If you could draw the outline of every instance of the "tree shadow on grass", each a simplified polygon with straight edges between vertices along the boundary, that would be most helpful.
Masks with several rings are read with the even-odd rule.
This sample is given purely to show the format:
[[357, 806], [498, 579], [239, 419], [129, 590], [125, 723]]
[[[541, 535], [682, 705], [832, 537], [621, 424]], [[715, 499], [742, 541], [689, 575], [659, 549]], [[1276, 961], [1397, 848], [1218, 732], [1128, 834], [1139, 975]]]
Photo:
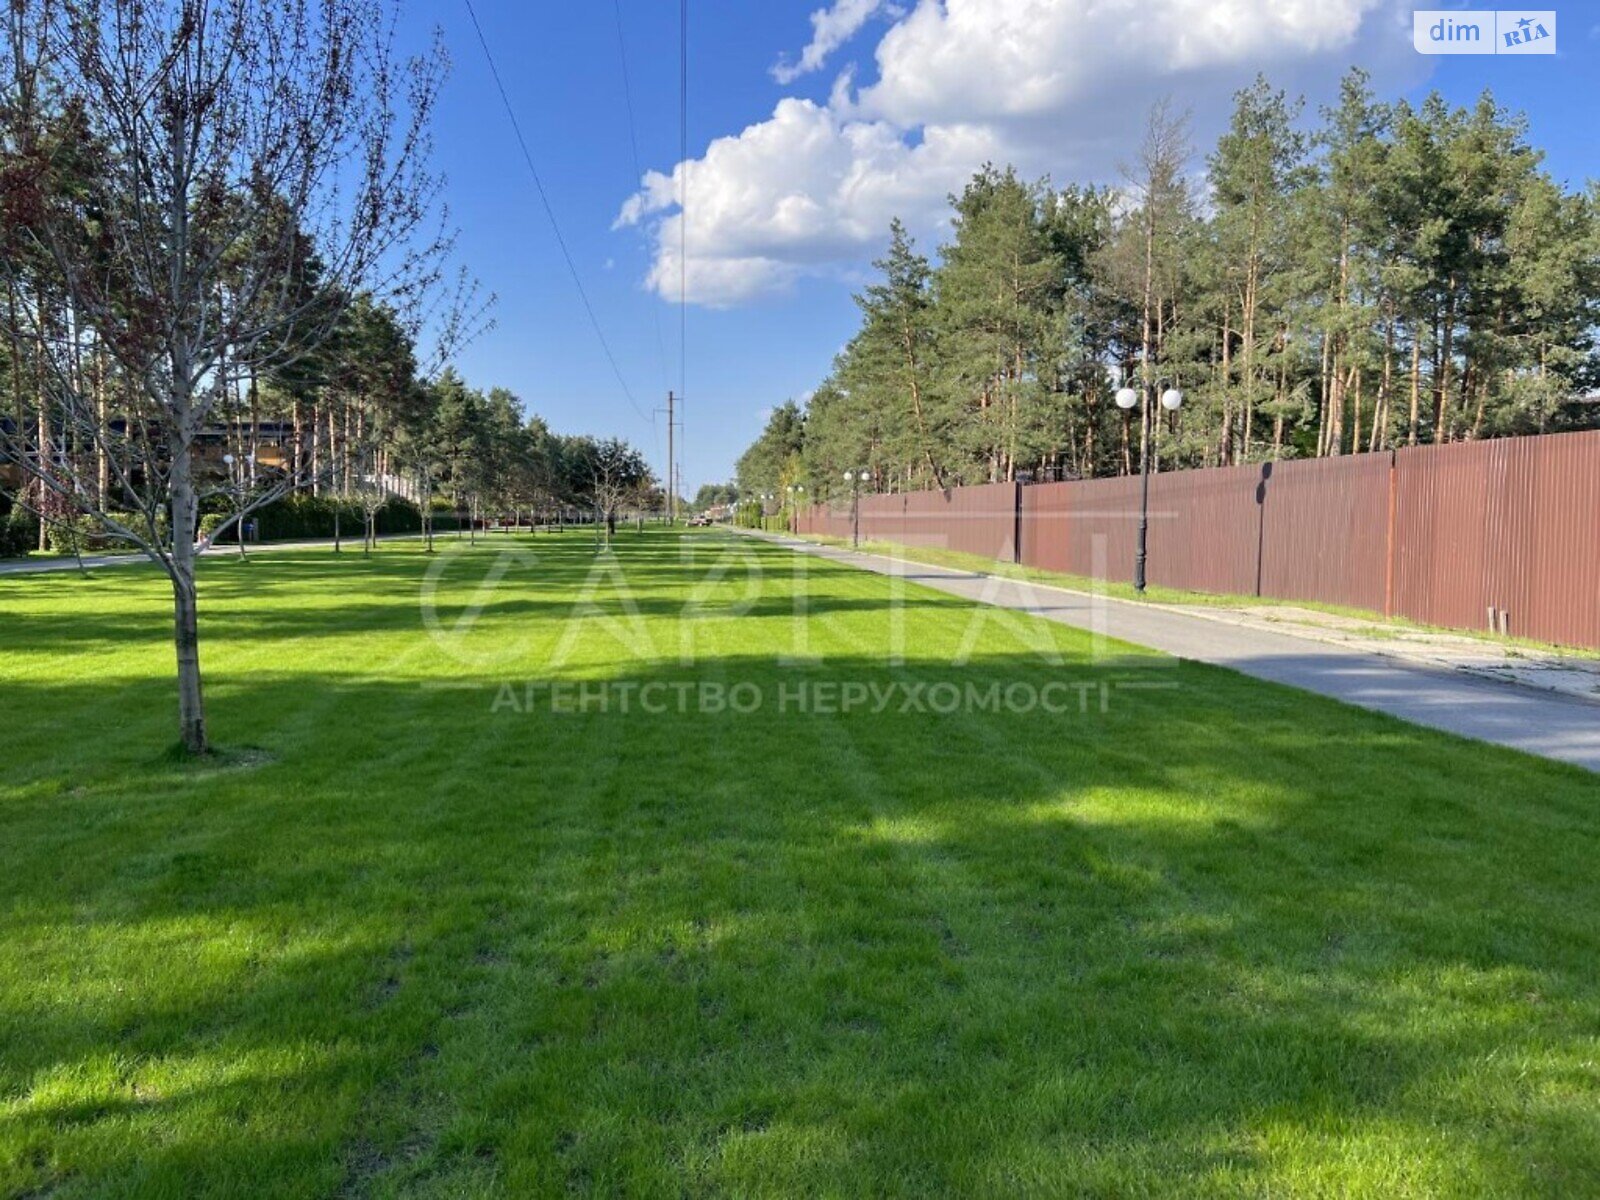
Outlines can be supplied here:
[[[416, 546], [391, 547], [370, 558], [319, 551], [264, 551], [251, 562], [203, 560], [199, 579], [202, 649], [218, 640], [311, 641], [372, 631], [422, 630], [425, 616], [436, 624], [554, 621], [597, 609], [622, 617], [647, 619], [730, 614], [760, 618], [816, 617], [933, 608], [952, 610], [967, 602], [922, 588], [892, 596], [849, 567], [805, 558], [803, 575], [794, 576], [794, 556], [763, 544], [723, 539], [697, 549], [689, 539], [647, 535], [621, 555], [601, 558], [590, 544], [560, 535], [531, 543], [526, 537], [444, 550], [431, 560]], [[5, 635], [12, 649], [48, 648], [51, 652], [169, 645], [173, 620], [164, 576], [103, 573], [88, 577], [33, 576], [0, 593], [0, 606], [11, 600], [18, 606], [6, 616]], [[337, 605], [336, 620], [307, 613], [306, 588]], [[724, 580], [740, 592], [728, 601], [705, 596], [706, 585]], [[764, 588], [751, 596], [741, 592], [747, 584]], [[438, 572], [431, 583], [422, 582], [427, 570]], [[99, 602], [91, 614], [83, 606]]]
[[[291, 670], [215, 680], [212, 721], [222, 737], [247, 735], [278, 757], [258, 770], [197, 776], [132, 751], [94, 770], [13, 757], [3, 774], [4, 958], [0, 1136], [8, 1186], [113, 1191], [120, 1179], [181, 1179], [188, 1194], [418, 1190], [927, 1193], [1080, 1190], [1570, 1191], [1594, 1176], [1593, 1078], [1583, 1068], [1600, 1007], [1594, 886], [1600, 827], [1593, 777], [1192, 664], [1141, 673], [1001, 653], [893, 669], [864, 654], [786, 670], [765, 657], [723, 654], [692, 670], [636, 664], [629, 684], [756, 686], [756, 711], [551, 711], [548, 695], [506, 706], [501, 671], [457, 674], [453, 691]], [[777, 706], [796, 682], [973, 687], [1089, 683], [1089, 711], [827, 711]], [[97, 689], [23, 685], [11, 699], [41, 721], [71, 719]], [[167, 717], [151, 681], [128, 683], [129, 739], [159, 743]]]

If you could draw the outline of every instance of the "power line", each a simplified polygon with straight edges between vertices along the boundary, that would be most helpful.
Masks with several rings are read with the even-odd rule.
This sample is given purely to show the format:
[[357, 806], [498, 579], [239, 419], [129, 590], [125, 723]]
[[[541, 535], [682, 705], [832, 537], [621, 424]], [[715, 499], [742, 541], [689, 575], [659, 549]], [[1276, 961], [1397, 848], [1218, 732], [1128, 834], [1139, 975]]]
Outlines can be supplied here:
[[643, 422], [650, 420], [639, 405], [628, 386], [603, 331], [562, 232], [518, 121], [471, 0], [463, 0], [469, 15], [496, 87], [557, 242], [594, 331], [616, 379], [630, 405]]
[[679, 389], [681, 401], [686, 405], [687, 394], [686, 335], [687, 313], [687, 200], [689, 169], [688, 160], [688, 100], [689, 78], [688, 33], [689, 7], [688, 0], [680, 0], [680, 80], [679, 113], [680, 127], [679, 188], [680, 294], [679, 299], [680, 373]]

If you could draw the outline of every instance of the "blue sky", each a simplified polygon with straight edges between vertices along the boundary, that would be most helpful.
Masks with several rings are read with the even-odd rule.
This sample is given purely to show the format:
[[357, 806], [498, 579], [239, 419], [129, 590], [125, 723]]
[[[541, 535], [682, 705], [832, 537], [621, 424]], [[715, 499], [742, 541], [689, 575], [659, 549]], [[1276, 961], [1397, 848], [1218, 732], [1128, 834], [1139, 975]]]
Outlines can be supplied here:
[[[1366, 66], [1382, 96], [1418, 95], [1435, 86], [1463, 104], [1489, 85], [1503, 103], [1526, 111], [1552, 171], [1576, 184], [1596, 174], [1593, 78], [1600, 76], [1600, 3], [1559, 5], [1556, 57], [1420, 57], [1411, 48], [1411, 7], [1373, 0], [1104, 0], [1087, 19], [1075, 0], [690, 0], [689, 166], [678, 173], [678, 6], [666, 0], [619, 0], [633, 96], [639, 171], [633, 154], [613, 0], [568, 4], [474, 0], [482, 24], [573, 256], [638, 409], [624, 395], [590, 326], [522, 160], [461, 0], [407, 6], [408, 37], [441, 27], [454, 64], [437, 120], [437, 155], [460, 236], [460, 258], [497, 297], [497, 327], [461, 354], [460, 367], [475, 386], [509, 386], [559, 431], [624, 435], [665, 466], [664, 393], [686, 379], [685, 490], [725, 478], [773, 405], [814, 387], [856, 324], [852, 295], [894, 215], [904, 216], [930, 250], [937, 244], [943, 197], [988, 157], [1063, 181], [1114, 182], [1149, 102], [1164, 92], [1191, 109], [1201, 154], [1226, 116], [1231, 92], [1258, 72], [1320, 103], [1348, 65]], [[687, 180], [690, 291], [686, 360], [680, 367], [676, 194]]]

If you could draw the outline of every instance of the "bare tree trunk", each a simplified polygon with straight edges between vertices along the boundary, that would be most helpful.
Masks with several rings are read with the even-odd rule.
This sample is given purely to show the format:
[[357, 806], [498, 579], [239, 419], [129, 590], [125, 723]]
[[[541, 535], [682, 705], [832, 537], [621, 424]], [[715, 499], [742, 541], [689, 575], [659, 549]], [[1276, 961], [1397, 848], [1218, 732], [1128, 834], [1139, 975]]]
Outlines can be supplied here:
[[1331, 340], [1326, 334], [1322, 340], [1321, 353], [1321, 361], [1319, 369], [1320, 405], [1317, 456], [1322, 457], [1326, 455], [1330, 434], [1331, 410], [1331, 392], [1332, 394], [1330, 363]]
[[102, 346], [97, 333], [93, 355], [95, 377], [96, 417], [98, 424], [98, 435], [95, 440], [96, 468], [96, 501], [101, 507], [110, 508], [109, 497], [111, 487], [111, 466], [107, 447], [109, 439], [110, 411], [107, 393], [107, 373]]
[[1435, 393], [1435, 418], [1434, 441], [1438, 445], [1449, 440], [1449, 382], [1454, 350], [1455, 302], [1455, 279], [1449, 279], [1450, 297], [1444, 316], [1439, 351], [1439, 366], [1434, 383]]
[[1246, 284], [1241, 311], [1242, 338], [1240, 367], [1243, 398], [1241, 405], [1241, 455], [1244, 461], [1249, 461], [1251, 441], [1253, 436], [1256, 382], [1254, 360], [1258, 302], [1257, 289], [1257, 268], [1253, 256], [1247, 272]]
[[1221, 371], [1223, 400], [1222, 425], [1220, 443], [1220, 466], [1232, 465], [1235, 459], [1233, 444], [1233, 427], [1234, 417], [1232, 375], [1232, 352], [1231, 331], [1229, 327], [1231, 296], [1224, 297], [1221, 356]]
[[[46, 406], [45, 353], [44, 338], [48, 333], [44, 305], [42, 300], [36, 302], [40, 335], [35, 360], [35, 393], [37, 408], [37, 450], [40, 468], [54, 472], [55, 457], [52, 451], [51, 433]], [[48, 523], [42, 518], [39, 522], [37, 549], [42, 552], [49, 549], [48, 532]], [[38, 495], [42, 505], [47, 493], [42, 483]]]
[[1353, 367], [1353, 379], [1351, 388], [1353, 424], [1350, 448], [1352, 454], [1359, 454], [1361, 450], [1362, 421], [1363, 409], [1362, 375], [1360, 365]]
[[260, 448], [260, 419], [257, 371], [252, 367], [249, 374], [248, 393], [248, 402], [250, 418], [249, 467], [249, 485], [254, 488], [257, 483], [258, 463]]
[[1142, 471], [1148, 458], [1150, 426], [1149, 398], [1152, 346], [1152, 297], [1154, 282], [1154, 259], [1155, 217], [1153, 204], [1147, 197], [1145, 231], [1145, 267], [1143, 297], [1141, 339], [1141, 375], [1139, 389], [1139, 400], [1141, 417], [1140, 438], [1140, 467]]
[[172, 448], [171, 487], [172, 552], [169, 571], [173, 589], [175, 622], [174, 631], [178, 678], [180, 739], [184, 749], [195, 756], [205, 754], [209, 748], [205, 718], [199, 655], [197, 596], [195, 581], [194, 528], [196, 501], [192, 478], [192, 460], [188, 443], [179, 435]]
[[1395, 319], [1391, 306], [1386, 316], [1383, 368], [1379, 397], [1375, 405], [1373, 420], [1369, 443], [1369, 452], [1375, 452], [1384, 449], [1388, 441], [1388, 429], [1392, 400], [1395, 335]]
[[1408, 444], [1413, 447], [1418, 444], [1420, 408], [1421, 343], [1418, 329], [1414, 328], [1410, 374], [1410, 402]]

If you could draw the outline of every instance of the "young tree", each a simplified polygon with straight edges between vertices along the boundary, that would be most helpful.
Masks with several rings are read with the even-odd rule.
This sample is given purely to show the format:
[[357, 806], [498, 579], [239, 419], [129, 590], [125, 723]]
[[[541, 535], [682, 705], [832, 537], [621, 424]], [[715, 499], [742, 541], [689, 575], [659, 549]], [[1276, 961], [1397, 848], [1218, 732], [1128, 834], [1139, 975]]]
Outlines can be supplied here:
[[[75, 464], [11, 447], [34, 484], [64, 497], [160, 563], [172, 585], [181, 744], [192, 754], [208, 750], [200, 666], [194, 540], [203, 481], [197, 450], [206, 429], [238, 384], [288, 366], [326, 338], [353, 297], [364, 292], [409, 298], [432, 282], [444, 244], [427, 226], [439, 183], [427, 166], [427, 129], [443, 66], [441, 52], [397, 61], [388, 0], [323, 0], [319, 5], [262, 5], [249, 0], [19, 0], [11, 5], [2, 64], [5, 219], [34, 250], [32, 288], [50, 295], [129, 385], [123, 422], [108, 424], [81, 368], [82, 340], [50, 337], [45, 312], [4, 313], [8, 333], [48, 346], [42, 389], [52, 420], [49, 439], [94, 443], [137, 509], [134, 519], [118, 516]], [[67, 171], [45, 144], [44, 131], [57, 113], [69, 116], [89, 169]], [[280, 477], [259, 498], [280, 494], [296, 481]]]
[[589, 508], [595, 515], [597, 545], [603, 537], [607, 544], [614, 533], [618, 514], [626, 505], [640, 502], [657, 482], [643, 454], [627, 443], [616, 438], [601, 440], [581, 435], [555, 437], [553, 460], [563, 502]]

